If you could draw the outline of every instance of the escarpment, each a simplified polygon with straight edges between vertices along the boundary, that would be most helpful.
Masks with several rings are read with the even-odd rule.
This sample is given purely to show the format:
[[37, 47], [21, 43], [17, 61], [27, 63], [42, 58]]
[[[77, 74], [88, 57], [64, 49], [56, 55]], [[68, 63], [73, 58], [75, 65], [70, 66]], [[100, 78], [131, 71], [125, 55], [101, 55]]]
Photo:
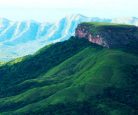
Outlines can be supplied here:
[[82, 23], [78, 25], [75, 32], [75, 36], [78, 38], [81, 38], [88, 39], [90, 42], [95, 43], [104, 47], [111, 48], [122, 47], [127, 45], [132, 41], [138, 41], [138, 27], [131, 25], [114, 24], [108, 23]]

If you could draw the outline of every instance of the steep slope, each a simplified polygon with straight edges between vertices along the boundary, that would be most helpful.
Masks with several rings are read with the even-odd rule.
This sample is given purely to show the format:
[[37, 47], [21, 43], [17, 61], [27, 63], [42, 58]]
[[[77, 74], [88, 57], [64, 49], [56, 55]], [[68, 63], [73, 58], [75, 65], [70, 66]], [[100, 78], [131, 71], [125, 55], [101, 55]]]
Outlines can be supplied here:
[[[43, 48], [37, 52], [33, 55], [28, 56], [17, 59], [0, 66], [0, 114], [5, 115], [39, 115], [37, 114], [44, 115], [42, 114], [51, 115], [138, 115], [138, 96], [137, 98], [138, 92], [137, 88], [138, 86], [137, 79], [138, 81], [138, 55], [136, 51], [138, 51], [137, 44], [136, 39], [132, 39], [135, 40], [125, 47], [108, 48], [89, 42], [86, 38], [82, 39], [76, 37], [71, 37], [69, 40], [49, 45]], [[121, 40], [122, 38], [120, 35], [116, 34]], [[116, 33], [121, 29], [115, 29]], [[116, 28], [120, 28], [120, 26], [116, 25]], [[90, 23], [88, 27], [91, 25]]]
[[[4, 97], [0, 99], [0, 110], [1, 114], [14, 114], [18, 115], [25, 114], [44, 114], [54, 115], [58, 114], [62, 115], [63, 114], [68, 115], [66, 114], [86, 115], [90, 114], [113, 115], [123, 115], [121, 114], [130, 115], [135, 115], [137, 111], [137, 96], [138, 92], [135, 90], [138, 86], [137, 81], [138, 71], [138, 57], [133, 54], [124, 52], [116, 49], [108, 49], [100, 47], [94, 44], [89, 44], [86, 40], [74, 38], [73, 40], [69, 41], [71, 44], [75, 44], [75, 48], [78, 47], [84, 47], [77, 52], [79, 53], [74, 53], [71, 57], [62, 62], [56, 66], [55, 65], [44, 74], [38, 76], [34, 79], [29, 77], [21, 81], [19, 76], [15, 77], [12, 73], [8, 71], [9, 74], [5, 75], [6, 79], [1, 79], [1, 81], [7, 81], [7, 84], [2, 84], [5, 91], [1, 93]], [[13, 63], [16, 69], [17, 63], [22, 65], [23, 61], [19, 62], [9, 62], [9, 66], [11, 63], [11, 67], [13, 67]], [[14, 83], [14, 89], [7, 92], [6, 87], [8, 83], [12, 88]], [[61, 46], [65, 49], [69, 47], [68, 45], [62, 45], [66, 43], [64, 41]], [[47, 48], [43, 48], [42, 52], [47, 52]], [[31, 68], [35, 68], [35, 64], [31, 62], [32, 66]], [[20, 70], [17, 69], [18, 74], [22, 74]], [[4, 93], [10, 93], [7, 98]], [[39, 52], [35, 55], [40, 55], [41, 52]], [[43, 65], [39, 68], [43, 69]], [[66, 55], [65, 52], [61, 55]], [[9, 75], [9, 78], [6, 77]], [[27, 63], [29, 63], [27, 59]], [[38, 70], [32, 71], [34, 72]], [[25, 75], [21, 77], [25, 77]]]
[[84, 38], [89, 39], [87, 40], [93, 43], [95, 43], [104, 47], [111, 48], [117, 48], [126, 47], [133, 42], [137, 42], [138, 44], [138, 27], [136, 26], [129, 25], [125, 25], [110, 23], [81, 23], [81, 25], [80, 23], [76, 29], [76, 31], [75, 33], [76, 37], [80, 38]]
[[34, 53], [35, 52], [39, 49], [46, 45], [51, 43], [56, 42], [67, 40], [70, 36], [74, 35], [75, 28], [76, 28], [79, 23], [84, 22], [107, 22], [122, 23], [129, 24], [138, 25], [138, 19], [134, 17], [130, 18], [124, 18], [108, 19], [104, 19], [96, 17], [86, 17], [79, 14], [77, 15], [75, 15], [67, 16], [58, 21], [53, 23], [43, 22], [29, 21], [23, 21], [19, 22], [8, 20], [9, 19], [0, 18], [0, 61], [7, 61], [17, 57], [20, 57], [25, 55]]

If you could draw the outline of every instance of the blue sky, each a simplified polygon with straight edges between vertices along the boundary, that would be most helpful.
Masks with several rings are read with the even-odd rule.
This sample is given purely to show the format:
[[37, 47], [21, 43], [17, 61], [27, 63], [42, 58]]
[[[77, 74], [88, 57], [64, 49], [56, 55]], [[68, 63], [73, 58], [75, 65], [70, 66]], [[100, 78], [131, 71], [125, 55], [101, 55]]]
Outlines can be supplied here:
[[28, 20], [47, 21], [53, 21], [63, 17], [64, 16], [74, 14], [81, 14], [90, 17], [100, 17], [105, 18], [124, 17], [138, 17], [138, 0], [0, 0], [0, 17], [4, 17], [13, 20]]

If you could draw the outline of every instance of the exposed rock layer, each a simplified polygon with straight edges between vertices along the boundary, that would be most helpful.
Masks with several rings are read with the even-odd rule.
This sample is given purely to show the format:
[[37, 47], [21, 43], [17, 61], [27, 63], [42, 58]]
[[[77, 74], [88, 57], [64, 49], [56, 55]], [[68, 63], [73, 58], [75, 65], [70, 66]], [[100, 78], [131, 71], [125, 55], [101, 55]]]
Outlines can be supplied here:
[[89, 40], [90, 42], [95, 43], [104, 47], [120, 47], [128, 44], [132, 41], [138, 41], [138, 27], [130, 25], [124, 25], [110, 24], [106, 23], [108, 24], [92, 23], [81, 23], [83, 24], [79, 24], [77, 28], [76, 27], [75, 36], [79, 38], [84, 38]]

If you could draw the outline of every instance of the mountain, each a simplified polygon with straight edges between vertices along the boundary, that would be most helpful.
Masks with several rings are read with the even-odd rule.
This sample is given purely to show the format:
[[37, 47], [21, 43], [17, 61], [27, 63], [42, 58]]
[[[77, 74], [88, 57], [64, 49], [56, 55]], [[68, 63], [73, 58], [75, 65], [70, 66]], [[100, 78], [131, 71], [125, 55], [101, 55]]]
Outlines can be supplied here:
[[78, 25], [75, 32], [75, 36], [79, 38], [85, 38], [89, 41], [93, 43], [95, 43], [104, 47], [111, 48], [115, 48], [128, 46], [131, 42], [137, 42], [138, 44], [138, 27], [136, 26], [130, 25], [126, 25], [110, 23], [98, 23], [86, 22]]
[[34, 21], [22, 21], [18, 22], [14, 21], [11, 21], [7, 19], [3, 18], [0, 19], [0, 61], [8, 61], [12, 59], [30, 54], [34, 53], [35, 52], [39, 49], [51, 43], [53, 43], [66, 40], [71, 36], [74, 35], [75, 29], [79, 23], [84, 22], [107, 22], [122, 23], [129, 24], [138, 25], [138, 18], [133, 17], [131, 18], [124, 18], [108, 19], [104, 19], [96, 17], [90, 18], [91, 17], [86, 17], [79, 14], [77, 15], [75, 15], [67, 16], [58, 21], [54, 23], [43, 22], [43, 23], [38, 22]]
[[[137, 43], [137, 39], [132, 38], [134, 42], [130, 42], [124, 47], [107, 47], [103, 47], [102, 45], [95, 43], [89, 41], [86, 36], [83, 38], [76, 36], [62, 42], [54, 43], [46, 46], [41, 49], [34, 54], [19, 58], [4, 64], [0, 66], [0, 114], [3, 115], [57, 115], [138, 115], [138, 98], [137, 100], [138, 90], [137, 91], [138, 84], [137, 82], [138, 78], [138, 52]], [[118, 38], [123, 39], [121, 35], [127, 32], [123, 29], [120, 35], [120, 24], [115, 24], [116, 29], [113, 29], [112, 32], [116, 34]], [[98, 23], [100, 26], [94, 23], [87, 23], [87, 27], [91, 28], [94, 31], [100, 31], [102, 23]], [[127, 30], [136, 26], [122, 25]], [[108, 24], [107, 23], [103, 25], [105, 26], [114, 28], [114, 25]], [[104, 28], [103, 33], [109, 30]], [[129, 34], [134, 33], [131, 30]], [[98, 27], [93, 29], [93, 26]], [[124, 36], [125, 41], [127, 36]], [[112, 33], [108, 33], [109, 36]], [[113, 39], [117, 39], [114, 36]], [[83, 25], [84, 23], [80, 24]]]

